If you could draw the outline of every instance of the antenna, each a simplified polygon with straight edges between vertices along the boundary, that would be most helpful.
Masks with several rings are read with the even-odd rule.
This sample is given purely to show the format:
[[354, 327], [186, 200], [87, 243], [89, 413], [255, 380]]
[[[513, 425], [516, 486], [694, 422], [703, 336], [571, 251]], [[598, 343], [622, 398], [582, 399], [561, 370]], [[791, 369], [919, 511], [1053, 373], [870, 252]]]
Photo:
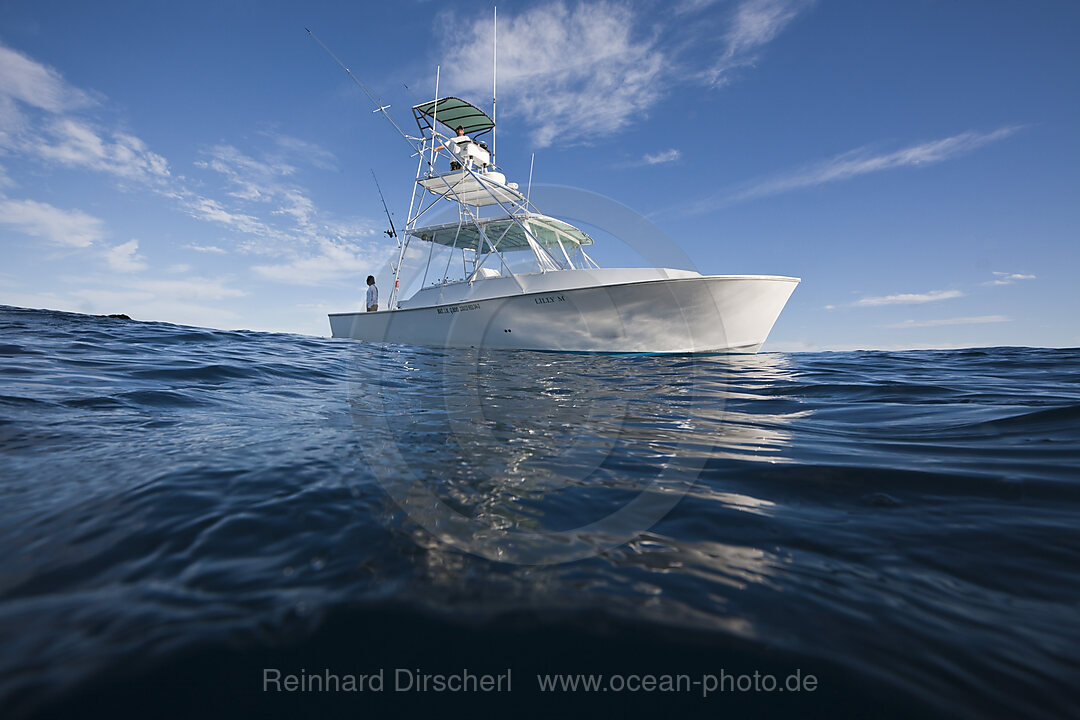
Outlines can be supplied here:
[[370, 90], [351, 71], [310, 29], [305, 28], [306, 32], [318, 43], [366, 94], [377, 109], [372, 112], [380, 112], [406, 140], [413, 147], [413, 142], [386, 111], [389, 105], [382, 105]]
[[439, 92], [440, 76], [441, 66], [437, 65], [436, 71], [435, 88], [435, 96], [432, 109], [432, 123], [431, 152], [429, 162], [429, 168], [433, 168], [435, 160], [435, 154], [437, 150], [436, 145], [436, 135], [435, 137], [438, 110]]
[[373, 169], [371, 171], [379, 195], [391, 229], [384, 231], [390, 238], [397, 238], [396, 229], [389, 210]]
[[526, 198], [527, 204], [531, 195], [531, 188], [533, 173], [533, 166], [535, 158], [535, 153], [533, 153], [531, 157], [530, 164], [530, 168], [528, 184], [527, 189]]
[[494, 165], [495, 155], [495, 145], [496, 129], [495, 125], [496, 115], [497, 64], [497, 6], [494, 7], [493, 28], [493, 88], [492, 111], [492, 116], [491, 153], [490, 162]]

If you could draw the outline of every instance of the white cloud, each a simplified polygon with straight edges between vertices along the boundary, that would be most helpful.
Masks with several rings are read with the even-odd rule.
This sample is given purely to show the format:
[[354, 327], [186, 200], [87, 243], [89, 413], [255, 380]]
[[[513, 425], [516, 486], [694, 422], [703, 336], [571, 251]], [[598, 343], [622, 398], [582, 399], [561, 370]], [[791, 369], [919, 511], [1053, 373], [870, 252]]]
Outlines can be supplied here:
[[48, 292], [35, 291], [21, 292], [17, 287], [3, 288], [2, 303], [25, 307], [33, 307], [94, 314], [125, 313], [137, 320], [150, 320], [211, 327], [237, 328], [245, 322], [245, 316], [226, 306], [229, 301], [246, 296], [245, 291], [229, 286], [227, 278], [209, 278], [201, 277], [167, 280], [116, 275], [92, 275], [59, 278], [63, 290]]
[[342, 244], [323, 239], [317, 243], [315, 253], [282, 264], [260, 265], [253, 268], [262, 277], [279, 282], [298, 285], [317, 286], [354, 278], [359, 275], [369, 274], [373, 268], [383, 267], [389, 259], [390, 252], [388, 247], [358, 251]]
[[676, 5], [672, 9], [675, 14], [681, 15], [696, 13], [713, 5], [720, 0], [683, 0]]
[[982, 283], [985, 285], [994, 285], [996, 286], [1013, 284], [1015, 281], [1036, 279], [1036, 276], [1032, 274], [1014, 273], [998, 272], [996, 271], [992, 273], [995, 275], [995, 279]]
[[87, 247], [102, 239], [104, 235], [104, 224], [102, 220], [78, 210], [64, 210], [45, 203], [28, 199], [22, 200], [6, 200], [0, 200], [0, 224], [8, 225], [24, 234], [45, 239], [58, 245], [78, 248]]
[[75, 290], [48, 306], [56, 309], [98, 314], [115, 313], [125, 313], [137, 320], [160, 321], [194, 326], [233, 328], [242, 326], [243, 318], [239, 313], [221, 306], [218, 300], [209, 304], [181, 294], [158, 293], [144, 289], [121, 288], [114, 289], [88, 288]]
[[168, 164], [163, 157], [150, 151], [142, 140], [129, 133], [117, 130], [109, 131], [100, 128], [79, 113], [96, 103], [91, 94], [69, 85], [58, 72], [16, 51], [0, 45], [0, 148], [72, 167], [79, 167], [115, 175], [123, 179], [159, 182], [169, 176]]
[[198, 167], [215, 172], [224, 180], [225, 197], [218, 200], [188, 191], [178, 192], [177, 197], [185, 209], [196, 218], [220, 224], [250, 237], [240, 249], [268, 254], [289, 254], [295, 246], [316, 243], [327, 232], [332, 232], [333, 223], [320, 222], [318, 210], [305, 189], [290, 180], [297, 170], [285, 157], [310, 146], [315, 159], [305, 157], [304, 161], [321, 167], [333, 155], [318, 151], [317, 146], [295, 139], [275, 136], [275, 148], [256, 158], [230, 145], [218, 145], [204, 151], [204, 158], [196, 163]]
[[202, 253], [227, 254], [226, 250], [216, 246], [208, 245], [201, 245], [193, 243], [182, 246], [186, 249], [194, 250], [194, 251]]
[[[271, 178], [265, 183], [253, 181], [253, 176], [265, 171], [271, 175], [285, 172], [284, 168], [274, 171], [261, 161], [231, 151], [216, 153], [212, 160], [203, 162], [203, 168], [216, 170], [224, 176], [230, 191], [220, 200], [183, 189], [171, 195], [184, 210], [196, 219], [215, 223], [245, 237], [233, 248], [226, 249], [218, 245], [190, 243], [182, 247], [199, 252], [223, 254], [231, 250], [289, 259], [279, 267], [287, 267], [314, 251], [319, 256], [324, 245], [342, 244], [375, 235], [368, 223], [321, 218], [314, 204], [302, 189], [277, 183]], [[305, 283], [273, 269], [279, 265], [263, 264], [258, 269], [263, 276], [293, 283]], [[269, 201], [272, 209], [260, 216], [258, 211]], [[224, 158], [238, 160], [234, 165], [225, 163]], [[309, 267], [300, 276], [306, 277]]]
[[233, 188], [229, 194], [234, 197], [246, 200], [261, 201], [275, 194], [276, 190], [267, 186], [277, 184], [278, 178], [292, 174], [296, 168], [283, 163], [270, 164], [256, 160], [244, 154], [231, 145], [217, 145], [206, 151], [209, 159], [197, 162], [197, 166], [211, 169], [223, 175]]
[[[532, 129], [533, 141], [542, 148], [556, 141], [571, 142], [617, 131], [640, 117], [661, 98], [666, 59], [654, 36], [634, 30], [639, 23], [631, 6], [604, 1], [568, 6], [563, 1], [535, 7], [515, 16], [500, 18], [498, 69], [500, 104], [505, 114], [523, 118]], [[443, 61], [444, 88], [453, 88], [451, 93], [479, 101], [490, 96], [492, 85], [492, 21], [488, 18], [476, 20], [471, 27], [446, 33], [456, 44], [446, 49]], [[439, 22], [461, 22], [446, 15]]]
[[247, 295], [245, 291], [227, 286], [225, 278], [211, 278], [193, 277], [178, 280], [164, 279], [144, 279], [128, 281], [127, 287], [159, 298], [174, 299], [182, 299], [194, 301], [222, 300], [228, 298], [241, 297]]
[[68, 85], [57, 71], [33, 60], [23, 54], [0, 44], [0, 97], [5, 97], [51, 113], [59, 113], [84, 107], [94, 103], [89, 94]]
[[336, 156], [315, 143], [298, 138], [276, 133], [263, 133], [272, 138], [278, 150], [275, 154], [282, 161], [289, 158], [296, 158], [315, 167], [325, 170], [337, 170]]
[[207, 159], [199, 161], [196, 165], [217, 172], [225, 178], [231, 196], [244, 201], [266, 203], [273, 206], [272, 214], [289, 216], [300, 226], [310, 223], [316, 212], [314, 204], [307, 196], [306, 191], [294, 183], [286, 182], [286, 178], [296, 173], [296, 167], [287, 160], [289, 155], [300, 155], [307, 163], [323, 169], [333, 169], [333, 155], [311, 143], [284, 136], [273, 136], [276, 150], [266, 154], [263, 159], [256, 159], [229, 145], [214, 146], [205, 152]]
[[[143, 140], [124, 130], [103, 128], [83, 112], [93, 104], [91, 95], [69, 85], [58, 72], [14, 51], [0, 46], [0, 150], [65, 167], [83, 169], [111, 175], [121, 180], [139, 182], [156, 193], [176, 201], [185, 212], [202, 221], [214, 223], [246, 236], [242, 249], [272, 254], [285, 254], [293, 245], [311, 242], [318, 232], [312, 225], [318, 211], [304, 189], [287, 180], [295, 170], [289, 159], [296, 158], [310, 165], [332, 168], [333, 156], [313, 143], [275, 134], [264, 159], [256, 159], [227, 144], [212, 148], [201, 165], [224, 176], [225, 196], [219, 199], [193, 191], [184, 179], [172, 176], [166, 158], [151, 151]], [[34, 218], [8, 219], [9, 224], [36, 228], [32, 233], [56, 239], [77, 220], [92, 230], [85, 217], [68, 214], [66, 227], [57, 225], [63, 218], [52, 211], [47, 219], [44, 206], [26, 205], [20, 209], [23, 217], [33, 211]], [[64, 244], [85, 246], [101, 234], [68, 232]], [[132, 270], [139, 261], [120, 257], [117, 250], [106, 258], [114, 267]], [[251, 211], [250, 203], [270, 205], [268, 212]]]
[[919, 304], [961, 297], [965, 294], [958, 290], [938, 290], [925, 293], [906, 293], [883, 296], [864, 297], [855, 302], [855, 306], [877, 306], [899, 304]]
[[143, 257], [137, 253], [139, 243], [138, 239], [132, 239], [127, 242], [110, 248], [105, 253], [105, 258], [110, 268], [118, 272], [130, 273], [142, 271], [148, 267]]
[[1012, 135], [1019, 127], [1011, 126], [984, 133], [970, 131], [937, 140], [921, 143], [888, 153], [873, 153], [865, 148], [850, 151], [819, 164], [750, 183], [748, 187], [720, 198], [712, 198], [696, 205], [696, 210], [703, 211], [738, 202], [849, 179], [865, 174], [905, 167], [915, 167], [936, 164]]
[[233, 212], [227, 209], [219, 202], [211, 198], [193, 194], [187, 194], [182, 204], [192, 216], [202, 220], [218, 223], [239, 232], [259, 236], [268, 237], [275, 234], [270, 227], [254, 216], [247, 214]]
[[681, 156], [681, 152], [675, 148], [654, 154], [646, 154], [643, 158], [643, 162], [648, 165], [653, 165], [673, 162], [679, 160]]
[[[254, 253], [272, 256], [294, 257], [298, 250], [332, 241], [337, 242], [373, 234], [369, 226], [337, 221], [315, 222], [315, 209], [313, 204], [303, 206], [300, 199], [307, 200], [303, 195], [292, 198], [300, 207], [282, 207], [273, 211], [264, 219], [253, 213], [245, 212], [208, 197], [186, 191], [178, 197], [182, 207], [191, 215], [197, 219], [216, 223], [247, 237], [235, 248], [242, 253]], [[208, 253], [223, 253], [228, 251], [218, 246], [191, 243], [183, 247]]]
[[977, 316], [934, 319], [921, 321], [909, 320], [899, 323], [885, 325], [886, 328], [916, 328], [963, 325], [994, 323], [1011, 322], [1010, 318], [1003, 315], [987, 315], [983, 316]]
[[[168, 161], [133, 133], [102, 120], [101, 96], [71, 86], [58, 71], [0, 44], [0, 159], [13, 156], [54, 170], [73, 169], [101, 174], [123, 182], [126, 188], [148, 191], [171, 202], [194, 218], [228, 229], [221, 240], [190, 242], [185, 248], [200, 253], [223, 255], [229, 251], [256, 252], [268, 257], [255, 272], [278, 282], [315, 284], [355, 275], [385, 263], [376, 259], [385, 248], [377, 242], [358, 249], [349, 242], [374, 235], [369, 224], [356, 220], [322, 216], [298, 178], [305, 169], [335, 170], [335, 157], [315, 143], [271, 132], [259, 132], [261, 149], [243, 152], [227, 142], [205, 150], [200, 165], [212, 183], [172, 174]], [[61, 209], [37, 200], [11, 200], [0, 194], [0, 225], [65, 247], [84, 248], [96, 245], [97, 255], [112, 273], [110, 278], [82, 276], [66, 280], [73, 288], [54, 294], [27, 295], [59, 308], [85, 312], [127, 312], [134, 317], [234, 327], [238, 314], [219, 306], [247, 294], [221, 279], [186, 277], [192, 268], [188, 263], [172, 264], [159, 280], [122, 276], [147, 270], [149, 264], [139, 252], [140, 240], [105, 244], [105, 222], [81, 211]], [[0, 166], [0, 189], [15, 185]]]
[[170, 174], [167, 161], [161, 156], [148, 150], [144, 142], [132, 135], [114, 131], [107, 140], [100, 131], [86, 122], [66, 116], [49, 125], [47, 133], [26, 141], [26, 147], [42, 157], [65, 165], [113, 174], [124, 179], [149, 181], [167, 178]]
[[743, 0], [734, 10], [730, 27], [724, 37], [725, 51], [706, 75], [713, 86], [721, 86], [730, 82], [729, 73], [737, 68], [753, 65], [757, 59], [756, 51], [771, 41], [793, 20], [804, 10], [812, 4], [810, 0]]
[[[500, 16], [498, 68], [500, 108], [505, 115], [523, 118], [537, 146], [584, 141], [621, 130], [648, 113], [675, 83], [696, 82], [716, 87], [728, 83], [732, 69], [753, 65], [764, 45], [776, 38], [793, 19], [813, 4], [811, 0], [743, 0], [729, 13], [714, 13], [704, 17], [702, 12], [714, 4], [712, 0], [685, 0], [674, 7], [642, 8], [641, 4], [603, 0], [570, 4], [562, 0], [528, 9], [514, 16]], [[470, 26], [462, 27], [461, 17], [447, 12], [437, 18], [438, 27], [452, 26], [442, 58], [443, 82], [441, 91], [485, 103], [492, 89], [492, 19], [478, 17]]]

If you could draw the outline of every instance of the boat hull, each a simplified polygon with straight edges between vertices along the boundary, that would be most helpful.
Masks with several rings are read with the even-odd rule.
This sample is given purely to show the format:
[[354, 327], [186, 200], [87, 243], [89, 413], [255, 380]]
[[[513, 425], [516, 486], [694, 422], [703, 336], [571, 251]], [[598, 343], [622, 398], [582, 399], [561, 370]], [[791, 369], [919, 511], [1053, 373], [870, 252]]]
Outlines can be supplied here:
[[337, 313], [329, 316], [333, 337], [439, 347], [474, 347], [576, 352], [639, 353], [757, 352], [799, 281], [795, 278], [767, 276], [700, 276], [517, 294], [431, 306], [376, 312]]

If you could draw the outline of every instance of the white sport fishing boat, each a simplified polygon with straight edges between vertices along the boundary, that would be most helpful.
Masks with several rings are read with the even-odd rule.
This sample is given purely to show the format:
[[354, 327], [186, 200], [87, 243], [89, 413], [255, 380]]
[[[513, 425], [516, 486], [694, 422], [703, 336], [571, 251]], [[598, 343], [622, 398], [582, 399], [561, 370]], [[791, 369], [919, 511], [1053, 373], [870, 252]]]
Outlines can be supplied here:
[[[398, 243], [397, 262], [391, 264], [395, 282], [385, 307], [378, 310], [329, 314], [333, 337], [437, 347], [472, 347], [606, 353], [646, 353], [757, 352], [799, 281], [798, 277], [752, 275], [702, 275], [698, 272], [668, 268], [601, 268], [585, 251], [594, 239], [573, 225], [540, 212], [493, 162], [486, 140], [494, 137], [495, 121], [477, 106], [455, 97], [439, 97], [412, 107], [420, 137], [406, 136], [420, 156], [407, 221]], [[457, 208], [456, 220], [425, 225], [439, 210]], [[423, 266], [423, 279], [403, 278], [403, 267], [418, 260]], [[454, 135], [459, 126], [465, 137]]]

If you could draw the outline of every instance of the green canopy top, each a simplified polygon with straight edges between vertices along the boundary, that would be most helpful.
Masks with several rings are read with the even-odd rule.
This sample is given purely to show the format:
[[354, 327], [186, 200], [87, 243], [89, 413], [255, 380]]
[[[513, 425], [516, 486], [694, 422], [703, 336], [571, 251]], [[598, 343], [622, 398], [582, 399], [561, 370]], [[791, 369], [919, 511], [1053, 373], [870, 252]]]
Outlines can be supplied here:
[[422, 117], [433, 118], [455, 131], [458, 126], [462, 126], [466, 134], [471, 135], [485, 132], [493, 128], [495, 123], [486, 113], [470, 103], [455, 97], [445, 97], [417, 105], [412, 108], [419, 124]]
[[[578, 246], [593, 244], [592, 238], [581, 230], [555, 218], [535, 213], [530, 213], [520, 220], [541, 246], [550, 251], [559, 252], [560, 241], [569, 254]], [[414, 228], [409, 234], [422, 240], [456, 248], [477, 249], [481, 243], [479, 231], [472, 223], [448, 223], [440, 225]], [[498, 251], [503, 252], [528, 249], [529, 245], [524, 231], [521, 226], [505, 217], [480, 219], [479, 223], [490, 241], [495, 244]], [[480, 247], [480, 254], [490, 251], [486, 246]]]

